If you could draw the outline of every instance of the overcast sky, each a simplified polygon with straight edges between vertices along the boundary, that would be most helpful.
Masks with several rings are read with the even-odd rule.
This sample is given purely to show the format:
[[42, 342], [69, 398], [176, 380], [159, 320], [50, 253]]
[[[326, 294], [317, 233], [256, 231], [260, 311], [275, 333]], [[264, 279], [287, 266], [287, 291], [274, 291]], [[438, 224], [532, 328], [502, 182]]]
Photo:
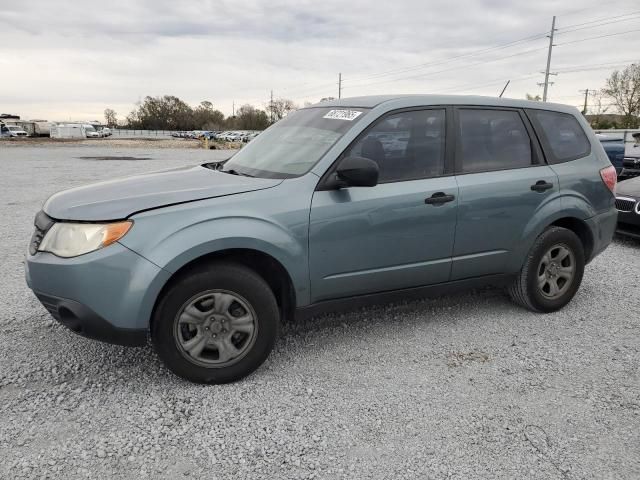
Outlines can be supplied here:
[[[580, 89], [600, 87], [614, 68], [640, 60], [640, 3], [636, 0], [609, 1], [485, 0], [397, 0], [393, 1], [333, 0], [206, 1], [120, 0], [96, 1], [0, 0], [0, 112], [53, 120], [102, 120], [105, 107], [114, 108], [122, 119], [144, 95], [174, 94], [193, 105], [207, 99], [227, 115], [235, 104], [251, 103], [263, 108], [273, 88], [274, 96], [291, 98], [300, 104], [337, 94], [338, 72], [343, 74], [343, 96], [391, 93], [448, 93], [498, 95], [507, 79], [512, 79], [505, 96], [523, 98], [525, 93], [540, 94], [548, 42], [544, 34], [549, 31], [552, 15], [558, 15], [552, 71], [564, 72], [553, 78], [549, 100], [577, 105], [581, 103]], [[489, 50], [527, 37], [534, 37], [507, 47]], [[584, 38], [611, 35], [589, 41]]]

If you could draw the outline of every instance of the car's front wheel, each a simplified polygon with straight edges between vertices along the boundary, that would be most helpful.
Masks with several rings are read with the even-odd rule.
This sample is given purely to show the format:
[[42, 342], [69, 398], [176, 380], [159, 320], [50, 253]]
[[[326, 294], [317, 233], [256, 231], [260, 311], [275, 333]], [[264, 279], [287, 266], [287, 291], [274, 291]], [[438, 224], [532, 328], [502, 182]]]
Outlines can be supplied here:
[[152, 341], [159, 356], [168, 368], [178, 375], [193, 382], [213, 384], [226, 383], [238, 380], [250, 374], [262, 364], [268, 356], [276, 340], [279, 326], [279, 310], [274, 295], [267, 283], [252, 270], [239, 264], [219, 262], [183, 275], [168, 288], [156, 308], [152, 325]]
[[514, 301], [528, 309], [537, 312], [551, 312], [561, 309], [573, 298], [581, 283], [585, 266], [584, 247], [579, 237], [573, 231], [560, 227], [549, 227], [536, 240], [520, 272], [509, 290], [511, 296]]

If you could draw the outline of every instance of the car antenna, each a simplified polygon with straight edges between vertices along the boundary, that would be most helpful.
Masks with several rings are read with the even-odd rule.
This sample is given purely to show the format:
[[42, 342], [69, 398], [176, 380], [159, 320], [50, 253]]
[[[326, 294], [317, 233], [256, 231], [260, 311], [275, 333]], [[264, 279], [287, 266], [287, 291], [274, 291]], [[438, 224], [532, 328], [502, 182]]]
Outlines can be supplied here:
[[502, 97], [510, 82], [510, 80], [507, 80], [507, 81], [499, 96], [499, 98], [503, 98]]

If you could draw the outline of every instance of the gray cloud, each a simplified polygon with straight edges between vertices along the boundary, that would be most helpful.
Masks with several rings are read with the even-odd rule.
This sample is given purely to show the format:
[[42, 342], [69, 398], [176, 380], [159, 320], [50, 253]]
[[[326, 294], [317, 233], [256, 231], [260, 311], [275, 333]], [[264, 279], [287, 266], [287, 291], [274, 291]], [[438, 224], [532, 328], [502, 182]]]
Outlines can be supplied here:
[[[113, 107], [123, 116], [142, 95], [175, 94], [194, 104], [206, 98], [228, 113], [233, 102], [263, 105], [272, 88], [276, 96], [289, 96], [300, 102], [336, 94], [337, 72], [343, 72], [345, 95], [430, 92], [496, 94], [507, 79], [513, 80], [507, 94], [518, 97], [538, 92], [546, 55], [544, 38], [454, 61], [450, 58], [547, 31], [552, 14], [559, 14], [559, 27], [634, 11], [635, 0], [618, 1], [607, 4], [592, 0], [574, 10], [564, 2], [490, 0], [453, 2], [449, 0], [377, 2], [363, 1], [220, 1], [186, 2], [141, 0], [134, 2], [117, 0], [106, 3], [33, 1], [4, 3], [0, 11], [0, 70], [2, 79], [0, 110], [31, 116], [99, 118], [104, 107]], [[557, 47], [554, 56], [554, 69], [638, 58], [634, 34]], [[552, 99], [578, 105], [579, 88], [599, 88], [610, 71], [598, 70], [559, 74], [551, 91]], [[566, 40], [640, 28], [639, 19], [563, 35]]]

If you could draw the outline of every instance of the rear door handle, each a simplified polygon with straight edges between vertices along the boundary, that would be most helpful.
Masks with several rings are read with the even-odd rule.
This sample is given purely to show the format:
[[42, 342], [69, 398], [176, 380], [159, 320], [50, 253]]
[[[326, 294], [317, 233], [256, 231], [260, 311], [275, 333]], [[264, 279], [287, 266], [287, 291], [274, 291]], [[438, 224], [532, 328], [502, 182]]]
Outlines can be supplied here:
[[425, 199], [425, 204], [436, 205], [440, 205], [455, 200], [455, 196], [453, 195], [446, 194], [443, 192], [436, 192], [430, 197]]
[[539, 192], [543, 192], [552, 188], [553, 188], [553, 184], [545, 181], [543, 180], [539, 180], [533, 185], [531, 185], [531, 190], [534, 191]]

